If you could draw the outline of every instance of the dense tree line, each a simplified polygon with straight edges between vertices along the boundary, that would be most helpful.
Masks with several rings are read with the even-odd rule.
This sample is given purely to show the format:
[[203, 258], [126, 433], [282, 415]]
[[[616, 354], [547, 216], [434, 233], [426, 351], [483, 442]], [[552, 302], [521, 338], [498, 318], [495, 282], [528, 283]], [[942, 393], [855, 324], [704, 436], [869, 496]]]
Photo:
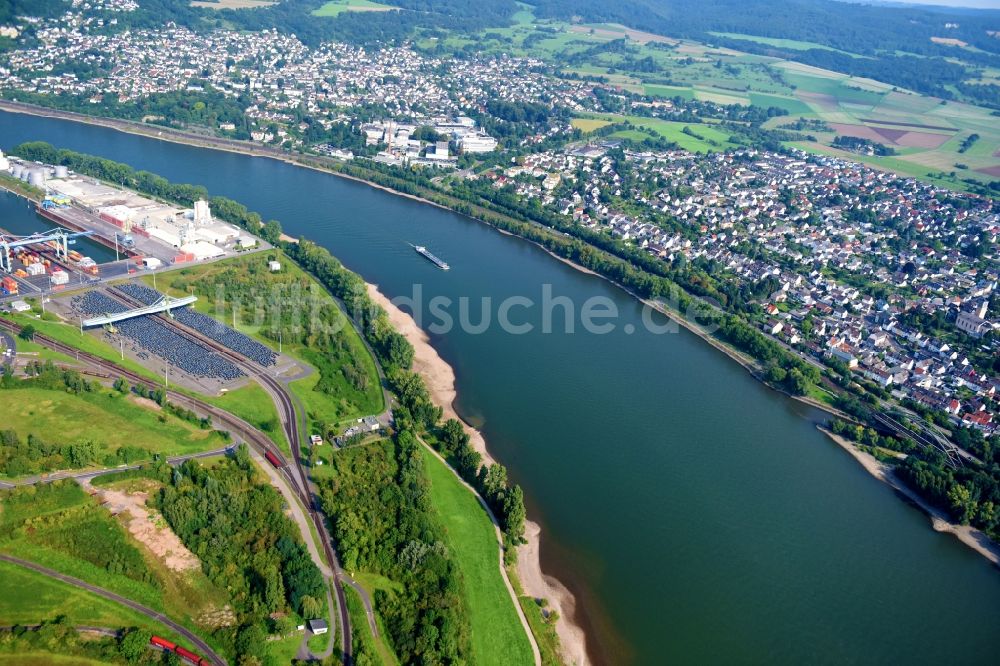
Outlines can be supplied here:
[[[195, 125], [218, 129], [220, 123], [231, 122], [236, 125], [235, 138], [250, 139], [249, 126], [243, 110], [251, 103], [247, 98], [226, 96], [206, 84], [203, 91], [179, 91], [152, 94], [135, 101], [120, 103], [116, 95], [106, 94], [95, 101], [91, 96], [68, 94], [50, 95], [18, 90], [5, 90], [1, 93], [8, 99], [15, 98], [19, 101], [98, 117], [111, 117], [181, 128]], [[101, 72], [74, 71], [82, 80], [97, 75]]]
[[64, 615], [53, 619], [42, 621], [38, 627], [15, 626], [11, 631], [0, 632], [0, 655], [6, 655], [16, 661], [18, 657], [30, 654], [49, 655], [59, 655], [63, 658], [77, 658], [83, 661], [112, 664], [143, 664], [158, 663], [167, 664], [176, 663], [176, 655], [153, 652], [149, 645], [151, 635], [148, 631], [134, 627], [124, 628], [117, 637], [111, 636], [81, 635]]
[[110, 467], [132, 463], [139, 460], [148, 460], [152, 455], [150, 451], [136, 446], [123, 446], [110, 453], [105, 453], [101, 445], [90, 440], [70, 443], [60, 443], [47, 441], [39, 434], [29, 433], [24, 438], [16, 431], [9, 429], [0, 431], [0, 469], [8, 478], [30, 475], [71, 468], [77, 469], [95, 465]]
[[206, 575], [221, 588], [228, 590], [240, 624], [232, 639], [238, 654], [262, 659], [266, 656], [265, 621], [273, 613], [292, 611], [304, 617], [315, 617], [327, 592], [321, 573], [312, 561], [293, 522], [284, 513], [284, 500], [274, 488], [257, 480], [259, 472], [243, 444], [232, 457], [209, 468], [190, 460], [172, 472], [166, 469], [163, 479], [164, 486], [153, 501], [174, 531], [191, 551], [199, 557]]
[[461, 576], [447, 548], [443, 529], [434, 515], [429, 494], [429, 481], [425, 472], [419, 444], [412, 433], [403, 429], [394, 439], [341, 451], [333, 460], [335, 478], [320, 482], [320, 496], [331, 523], [345, 569], [371, 571], [388, 578], [401, 586], [395, 591], [376, 590], [375, 602], [385, 622], [388, 636], [394, 652], [403, 664], [462, 664], [470, 660], [470, 628], [462, 596]]

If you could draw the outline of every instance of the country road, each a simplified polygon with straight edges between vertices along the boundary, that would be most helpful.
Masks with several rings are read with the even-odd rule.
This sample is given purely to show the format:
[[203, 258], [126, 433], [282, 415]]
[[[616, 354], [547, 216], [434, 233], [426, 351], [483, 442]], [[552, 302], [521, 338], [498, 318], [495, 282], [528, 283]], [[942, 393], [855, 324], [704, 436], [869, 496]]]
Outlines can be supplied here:
[[220, 656], [206, 643], [191, 631], [159, 612], [112, 592], [37, 564], [0, 553], [0, 560], [30, 569], [45, 576], [90, 592], [125, 606], [141, 614], [166, 626], [185, 638], [204, 656], [216, 664], [227, 665], [226, 660]]
[[[42, 475], [35, 475], [8, 482], [0, 482], [0, 487], [10, 488], [20, 486], [34, 485], [40, 483], [48, 483], [65, 479], [87, 480], [96, 478], [104, 475], [139, 469], [150, 461], [143, 462], [130, 465], [124, 465], [117, 467], [73, 472], [63, 471]], [[207, 451], [166, 458], [166, 462], [174, 467], [188, 460], [205, 458], [228, 454], [235, 448], [235, 443], [224, 447]]]

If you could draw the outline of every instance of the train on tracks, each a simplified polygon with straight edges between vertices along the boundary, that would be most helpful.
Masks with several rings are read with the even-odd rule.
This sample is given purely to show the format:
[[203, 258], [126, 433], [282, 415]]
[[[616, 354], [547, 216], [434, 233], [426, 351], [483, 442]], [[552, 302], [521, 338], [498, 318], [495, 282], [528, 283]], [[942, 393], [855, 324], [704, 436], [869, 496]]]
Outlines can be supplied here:
[[150, 640], [150, 644], [164, 651], [171, 652], [178, 655], [182, 660], [195, 666], [214, 666], [211, 661], [187, 649], [159, 636], [153, 635]]

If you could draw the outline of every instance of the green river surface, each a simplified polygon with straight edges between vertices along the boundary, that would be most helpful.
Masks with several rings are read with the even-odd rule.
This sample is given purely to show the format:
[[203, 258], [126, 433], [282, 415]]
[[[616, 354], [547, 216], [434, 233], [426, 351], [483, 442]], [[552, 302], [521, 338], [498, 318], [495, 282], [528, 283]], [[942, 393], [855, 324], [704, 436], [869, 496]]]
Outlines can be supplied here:
[[[471, 298], [471, 322], [480, 322], [481, 298], [491, 297], [493, 320], [503, 299], [520, 295], [540, 302], [544, 284], [579, 307], [590, 297], [603, 297], [619, 311], [611, 334], [565, 331], [562, 310], [555, 310], [555, 332], [540, 331], [541, 307], [511, 309], [513, 322], [536, 324], [530, 333], [511, 334], [494, 325], [479, 333], [459, 329], [431, 335], [431, 342], [457, 372], [458, 412], [483, 431], [491, 451], [525, 489], [530, 518], [541, 523], [543, 568], [573, 590], [591, 654], [600, 662], [617, 664], [996, 663], [1000, 646], [1000, 571], [951, 536], [934, 532], [927, 517], [903, 501], [815, 428], [825, 416], [759, 384], [732, 360], [688, 332], [656, 335], [643, 328], [641, 304], [600, 278], [577, 271], [530, 244], [465, 217], [354, 182], [272, 160], [189, 147], [61, 120], [0, 112], [0, 148], [33, 139], [125, 162], [175, 181], [206, 185], [211, 193], [230, 197], [282, 223], [287, 233], [314, 239], [390, 297], [408, 296], [420, 284], [426, 314], [431, 297]], [[406, 242], [425, 245], [452, 266], [446, 273], [415, 253]], [[30, 216], [22, 200], [0, 206], [0, 215]]]

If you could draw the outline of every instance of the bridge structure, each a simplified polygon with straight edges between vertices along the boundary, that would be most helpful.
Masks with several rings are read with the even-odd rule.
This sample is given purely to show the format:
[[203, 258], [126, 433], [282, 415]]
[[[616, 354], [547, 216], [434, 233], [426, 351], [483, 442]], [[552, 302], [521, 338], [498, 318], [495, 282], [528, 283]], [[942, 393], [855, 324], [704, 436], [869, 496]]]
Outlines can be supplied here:
[[150, 305], [118, 313], [109, 313], [103, 316], [81, 320], [81, 329], [109, 325], [118, 322], [142, 316], [164, 312], [170, 315], [169, 310], [190, 305], [198, 300], [196, 296], [192, 295], [180, 298], [174, 298], [167, 296]]
[[20, 247], [44, 244], [54, 241], [54, 246], [49, 245], [46, 249], [54, 249], [57, 255], [65, 261], [68, 257], [68, 245], [75, 243], [75, 238], [93, 235], [93, 231], [76, 232], [72, 233], [60, 228], [26, 236], [19, 236], [0, 234], [0, 271], [10, 273], [12, 268], [11, 250]]

